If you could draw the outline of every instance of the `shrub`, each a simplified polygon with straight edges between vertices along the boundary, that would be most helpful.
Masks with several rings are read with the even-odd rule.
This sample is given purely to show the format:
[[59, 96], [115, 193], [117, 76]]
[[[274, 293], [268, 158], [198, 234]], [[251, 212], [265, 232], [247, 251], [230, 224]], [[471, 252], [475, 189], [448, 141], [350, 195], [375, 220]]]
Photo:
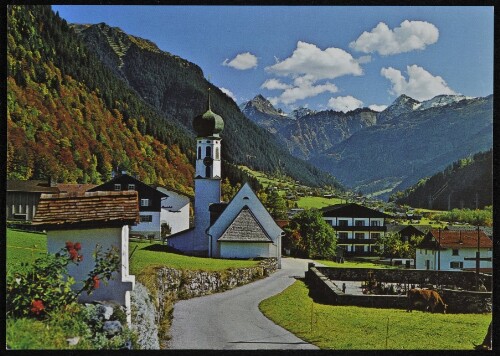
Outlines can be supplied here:
[[8, 316], [21, 317], [31, 316], [38, 318], [43, 318], [55, 309], [59, 309], [73, 302], [85, 290], [89, 295], [98, 287], [101, 279], [106, 283], [112, 277], [112, 273], [118, 270], [120, 266], [120, 257], [115, 247], [103, 252], [99, 245], [94, 254], [96, 262], [95, 268], [89, 272], [89, 277], [84, 283], [84, 287], [78, 291], [73, 291], [72, 287], [75, 281], [68, 273], [67, 267], [69, 263], [78, 264], [84, 257], [78, 253], [82, 244], [68, 241], [65, 247], [55, 254], [50, 254], [38, 259], [32, 264], [22, 263], [18, 271], [11, 272], [7, 275], [6, 298], [6, 312]]

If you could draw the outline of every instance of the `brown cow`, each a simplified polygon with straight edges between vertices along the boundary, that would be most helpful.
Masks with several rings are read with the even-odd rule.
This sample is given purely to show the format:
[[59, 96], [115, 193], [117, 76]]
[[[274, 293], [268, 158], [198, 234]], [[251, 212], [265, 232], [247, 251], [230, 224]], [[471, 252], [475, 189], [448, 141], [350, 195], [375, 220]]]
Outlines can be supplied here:
[[426, 310], [428, 311], [430, 310], [433, 314], [436, 309], [441, 310], [445, 314], [448, 305], [444, 303], [444, 302], [439, 293], [433, 290], [423, 289], [418, 289], [414, 288], [409, 290], [407, 294], [408, 302], [407, 312], [411, 312], [414, 305], [419, 304], [423, 304], [426, 306]]

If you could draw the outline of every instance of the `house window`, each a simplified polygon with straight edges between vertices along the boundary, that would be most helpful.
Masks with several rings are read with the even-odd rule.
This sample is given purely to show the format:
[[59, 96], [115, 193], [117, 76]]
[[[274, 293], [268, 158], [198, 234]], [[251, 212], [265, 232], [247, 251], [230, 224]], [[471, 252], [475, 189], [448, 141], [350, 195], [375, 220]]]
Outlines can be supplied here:
[[379, 239], [380, 237], [380, 233], [372, 233], [371, 236], [373, 239]]
[[152, 215], [141, 215], [140, 218], [140, 222], [152, 222]]
[[355, 233], [355, 238], [358, 239], [364, 239], [365, 234], [363, 233]]
[[348, 237], [348, 233], [346, 232], [339, 232], [338, 235], [339, 239], [347, 239]]
[[135, 184], [128, 184], [128, 190], [135, 190]]
[[453, 269], [462, 269], [463, 267], [463, 262], [453, 261], [451, 261], [450, 264], [450, 268]]
[[116, 191], [120, 191], [121, 189], [121, 184], [114, 184], [114, 190]]
[[379, 226], [380, 226], [380, 221], [374, 220], [376, 221], [371, 221], [371, 226], [376, 226], [374, 227]]
[[343, 227], [349, 226], [348, 225], [348, 220], [338, 220], [338, 226]]
[[362, 245], [356, 245], [355, 248], [355, 252], [364, 252], [364, 246]]
[[150, 204], [150, 200], [148, 199], [141, 199], [140, 205], [143, 207], [149, 206]]
[[356, 220], [355, 222], [355, 226], [365, 226], [365, 224], [364, 220]]
[[459, 249], [453, 249], [452, 252], [453, 257], [454, 256], [458, 256], [459, 254]]

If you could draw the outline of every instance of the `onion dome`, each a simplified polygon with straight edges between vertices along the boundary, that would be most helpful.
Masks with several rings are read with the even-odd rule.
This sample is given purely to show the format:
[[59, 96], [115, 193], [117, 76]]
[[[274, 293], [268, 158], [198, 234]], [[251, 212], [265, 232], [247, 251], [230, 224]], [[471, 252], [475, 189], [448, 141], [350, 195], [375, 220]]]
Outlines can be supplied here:
[[211, 111], [210, 102], [210, 91], [208, 94], [207, 111], [204, 113], [195, 117], [193, 120], [193, 127], [198, 137], [219, 137], [219, 134], [223, 131], [224, 127], [224, 122], [221, 116]]

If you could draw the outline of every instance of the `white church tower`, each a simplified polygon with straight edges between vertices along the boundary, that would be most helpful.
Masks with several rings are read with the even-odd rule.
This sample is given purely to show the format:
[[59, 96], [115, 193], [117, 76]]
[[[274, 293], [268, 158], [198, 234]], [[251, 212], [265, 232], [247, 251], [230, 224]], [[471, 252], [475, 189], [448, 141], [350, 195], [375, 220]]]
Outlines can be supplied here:
[[225, 126], [222, 117], [211, 111], [210, 96], [210, 91], [208, 94], [207, 111], [203, 114], [198, 116], [193, 119], [193, 127], [197, 135], [195, 183], [194, 232], [194, 244], [193, 249], [195, 250], [208, 252], [208, 243], [206, 232], [210, 225], [210, 212], [208, 208], [211, 203], [220, 203], [221, 199], [221, 139], [220, 134]]

